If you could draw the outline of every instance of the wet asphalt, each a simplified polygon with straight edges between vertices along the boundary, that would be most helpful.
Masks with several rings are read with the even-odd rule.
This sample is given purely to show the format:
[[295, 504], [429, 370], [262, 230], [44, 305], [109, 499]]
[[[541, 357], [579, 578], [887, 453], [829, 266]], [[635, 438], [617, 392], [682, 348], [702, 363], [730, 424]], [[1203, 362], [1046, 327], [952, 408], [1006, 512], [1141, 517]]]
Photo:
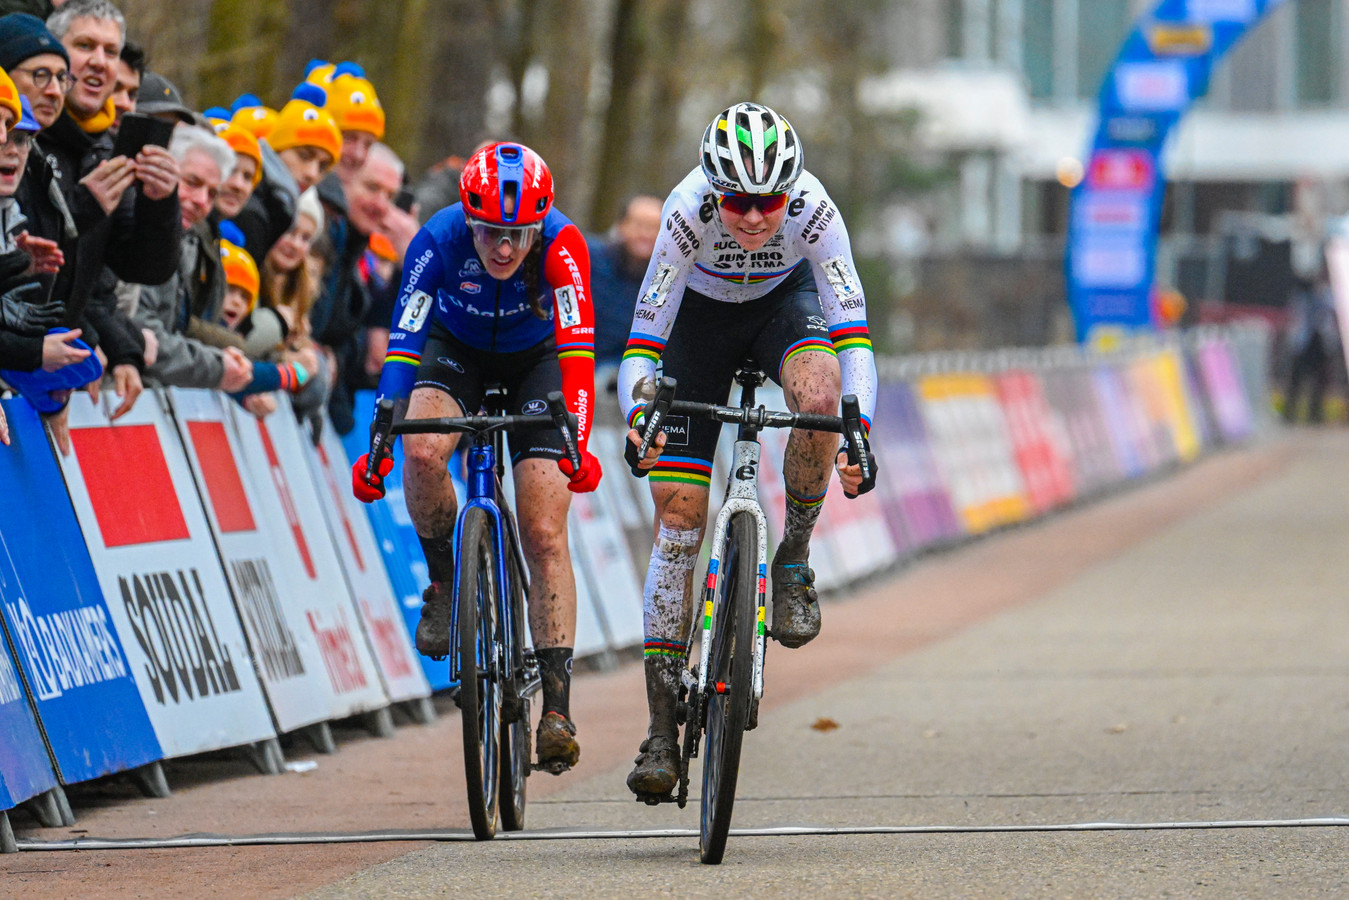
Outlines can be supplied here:
[[[310, 895], [314, 897], [522, 896], [535, 897], [752, 897], [811, 894], [822, 897], [1290, 897], [1349, 897], [1349, 432], [1329, 430], [1277, 438], [1293, 445], [1287, 461], [1251, 483], [1227, 485], [1218, 497], [1034, 598], [983, 617], [933, 643], [899, 654], [872, 672], [765, 711], [758, 729], [747, 734], [733, 827], [810, 826], [810, 835], [732, 834], [722, 866], [699, 865], [696, 836], [621, 836], [656, 829], [698, 829], [697, 806], [649, 808], [633, 803], [622, 784], [626, 766], [592, 776], [529, 805], [529, 833], [612, 830], [615, 837], [437, 844], [386, 862]], [[1126, 527], [1137, 506], [1094, 517], [1091, 527]], [[771, 649], [767, 690], [792, 671]], [[1049, 567], [1063, 543], [1040, 546]], [[894, 829], [893, 833], [838, 833], [838, 829]]]

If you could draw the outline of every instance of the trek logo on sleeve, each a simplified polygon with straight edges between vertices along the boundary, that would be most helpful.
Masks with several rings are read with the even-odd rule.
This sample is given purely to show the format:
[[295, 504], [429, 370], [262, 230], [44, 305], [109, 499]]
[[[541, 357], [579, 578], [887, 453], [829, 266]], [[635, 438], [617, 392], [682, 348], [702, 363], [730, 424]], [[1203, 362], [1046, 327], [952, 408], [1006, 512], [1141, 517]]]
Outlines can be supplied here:
[[432, 308], [432, 301], [430, 295], [423, 291], [414, 291], [406, 300], [398, 325], [401, 330], [414, 332], [420, 330], [425, 323]]

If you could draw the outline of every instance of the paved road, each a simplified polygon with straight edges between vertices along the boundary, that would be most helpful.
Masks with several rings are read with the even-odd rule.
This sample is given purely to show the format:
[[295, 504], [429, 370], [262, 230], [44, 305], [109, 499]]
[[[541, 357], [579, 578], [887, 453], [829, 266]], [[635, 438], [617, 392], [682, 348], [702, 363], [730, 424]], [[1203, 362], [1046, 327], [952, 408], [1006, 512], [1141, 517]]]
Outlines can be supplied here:
[[[1319, 818], [1349, 822], [1349, 553], [1349, 432], [1303, 432], [1250, 450], [1228, 453], [1118, 496], [919, 561], [891, 579], [825, 606], [825, 634], [807, 649], [770, 649], [762, 726], [748, 735], [735, 827], [812, 826], [821, 834], [733, 836], [722, 867], [698, 865], [696, 836], [660, 837], [33, 853], [0, 860], [0, 884], [34, 895], [150, 896], [159, 888], [190, 896], [418, 897], [427, 896], [631, 897], [655, 890], [691, 897], [759, 896], [813, 890], [823, 896], [1022, 897], [1304, 897], [1349, 895], [1349, 825], [1313, 824]], [[310, 774], [264, 778], [174, 764], [169, 777], [188, 781], [169, 800], [149, 801], [111, 792], [75, 798], [82, 833], [113, 838], [194, 832], [355, 831], [365, 828], [464, 830], [455, 720], [448, 717], [428, 728], [401, 728], [392, 741], [342, 735], [342, 748]], [[641, 730], [640, 669], [630, 664], [619, 671], [577, 679], [575, 708], [585, 741], [582, 767], [564, 779], [531, 779], [528, 832], [697, 830], [696, 805], [650, 809], [631, 802], [622, 783]], [[67, 830], [20, 829], [20, 838], [69, 839]], [[895, 829], [901, 833], [837, 834], [839, 828]]]

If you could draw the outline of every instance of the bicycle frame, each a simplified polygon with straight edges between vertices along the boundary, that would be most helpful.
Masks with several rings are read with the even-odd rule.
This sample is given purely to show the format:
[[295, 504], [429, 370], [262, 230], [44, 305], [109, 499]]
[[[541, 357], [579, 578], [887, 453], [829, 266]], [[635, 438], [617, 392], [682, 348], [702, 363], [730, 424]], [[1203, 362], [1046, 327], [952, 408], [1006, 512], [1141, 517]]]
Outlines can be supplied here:
[[[526, 659], [515, 659], [516, 629], [525, 625], [517, 620], [516, 611], [510, 609], [513, 573], [509, 560], [514, 557], [520, 573], [527, 573], [513, 516], [499, 505], [504, 467], [504, 434], [500, 431], [489, 434], [477, 433], [466, 453], [467, 469], [467, 499], [457, 516], [454, 539], [456, 547], [462, 547], [462, 530], [467, 511], [473, 508], [483, 509], [494, 523], [493, 539], [496, 551], [498, 595], [496, 600], [505, 646], [496, 648], [505, 671], [513, 681], [527, 670]], [[452, 610], [451, 627], [450, 679], [457, 683], [461, 667], [458, 651], [458, 616], [456, 607]], [[535, 673], [520, 685], [519, 696], [529, 697], [540, 688], [539, 676]], [[457, 565], [454, 577], [455, 596], [458, 595], [461, 573]]]
[[[767, 522], [757, 497], [757, 479], [761, 450], [756, 426], [741, 424], [735, 445], [725, 501], [716, 518], [703, 600], [704, 612], [698, 664], [698, 689], [700, 696], [705, 696], [708, 685], [708, 658], [715, 612], [716, 588], [722, 560], [720, 554], [732, 517], [739, 512], [751, 515], [756, 522], [757, 552], [756, 568], [757, 618], [753, 657], [753, 695], [757, 699], [762, 697], [764, 657], [766, 646], [765, 612], [767, 588]], [[751, 383], [742, 383], [741, 408], [753, 408], [756, 387]]]

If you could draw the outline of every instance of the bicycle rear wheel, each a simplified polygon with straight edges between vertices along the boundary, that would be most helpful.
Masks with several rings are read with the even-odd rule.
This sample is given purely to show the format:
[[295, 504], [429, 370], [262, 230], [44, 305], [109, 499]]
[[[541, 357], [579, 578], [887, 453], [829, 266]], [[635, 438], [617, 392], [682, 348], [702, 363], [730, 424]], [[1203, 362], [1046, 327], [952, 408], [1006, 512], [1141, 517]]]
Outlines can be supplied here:
[[756, 588], [757, 538], [755, 521], [747, 514], [734, 515], [721, 559], [723, 579], [717, 600], [708, 658], [708, 680], [700, 824], [700, 861], [715, 865], [722, 861], [734, 804], [743, 735], [748, 718], [752, 687], [753, 652], [756, 617]]
[[496, 557], [491, 517], [483, 510], [475, 508], [465, 512], [459, 561], [459, 586], [456, 600], [460, 667], [460, 699], [469, 813], [474, 833], [480, 841], [493, 838], [497, 826], [502, 696], [498, 631], [496, 620]]
[[[500, 815], [502, 828], [506, 831], [518, 831], [524, 829], [527, 781], [531, 768], [530, 727], [530, 701], [521, 696], [508, 705], [516, 714], [512, 721], [503, 721], [501, 728], [501, 758], [503, 762], [500, 773]], [[510, 606], [514, 622], [515, 661], [520, 667], [524, 666], [524, 649], [523, 630], [526, 626], [524, 615], [524, 575], [512, 560], [510, 567], [512, 576]], [[527, 677], [522, 669], [511, 673], [508, 690], [519, 691]]]

